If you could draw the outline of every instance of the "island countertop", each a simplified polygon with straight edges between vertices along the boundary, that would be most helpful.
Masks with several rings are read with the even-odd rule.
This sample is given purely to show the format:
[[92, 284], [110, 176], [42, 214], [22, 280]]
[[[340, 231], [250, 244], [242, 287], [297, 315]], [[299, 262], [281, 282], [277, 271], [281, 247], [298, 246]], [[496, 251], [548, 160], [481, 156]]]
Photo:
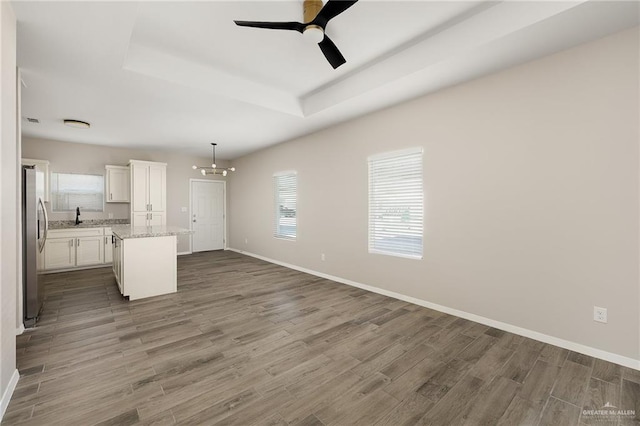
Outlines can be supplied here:
[[158, 237], [178, 235], [185, 235], [192, 234], [193, 231], [183, 228], [175, 226], [137, 226], [135, 227], [131, 225], [114, 225], [112, 228], [112, 233], [120, 239], [137, 238], [141, 238]]

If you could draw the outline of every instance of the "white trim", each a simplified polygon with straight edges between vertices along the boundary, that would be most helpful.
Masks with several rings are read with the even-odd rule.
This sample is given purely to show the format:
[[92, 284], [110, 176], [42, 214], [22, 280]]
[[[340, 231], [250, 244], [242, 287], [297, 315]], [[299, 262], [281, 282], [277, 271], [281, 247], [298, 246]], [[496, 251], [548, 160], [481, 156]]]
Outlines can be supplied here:
[[374, 254], [390, 256], [416, 260], [421, 260], [423, 259], [423, 255], [412, 255], [392, 252], [390, 251], [386, 251], [374, 249], [369, 248], [368, 254]]
[[192, 254], [192, 252], [190, 251], [187, 251], [183, 252], [179, 252], [178, 251], [177, 256], [188, 255]]
[[367, 159], [367, 161], [371, 161], [380, 160], [402, 156], [414, 154], [424, 154], [424, 147], [413, 147], [399, 150], [392, 151], [379, 153], [370, 155]]
[[128, 163], [128, 165], [134, 164], [145, 165], [162, 165], [167, 166], [167, 163], [151, 161], [143, 160], [136, 160], [130, 159]]
[[0, 420], [3, 418], [17, 384], [19, 379], [19, 373], [17, 369], [15, 369], [7, 386], [7, 387], [3, 393], [2, 398], [0, 402]]
[[16, 329], [16, 336], [19, 335], [20, 335], [25, 331], [24, 324], [22, 323], [20, 323], [18, 327]]
[[297, 171], [295, 170], [290, 170], [286, 171], [282, 171], [276, 172], [273, 174], [273, 177], [283, 176], [292, 175], [297, 175]]
[[106, 263], [76, 267], [57, 269], [51, 269], [47, 270], [47, 269], [39, 271], [39, 273], [44, 275], [63, 272], [77, 271], [84, 270], [101, 268], [112, 267], [113, 263]]
[[192, 232], [189, 236], [189, 252], [184, 252], [178, 253], [178, 255], [187, 254], [193, 254], [193, 233], [192, 210], [192, 186], [193, 182], [219, 183], [223, 184], [223, 247], [224, 251], [228, 248], [227, 225], [227, 182], [224, 180], [191, 178], [189, 180], [189, 211], [188, 209], [189, 228]]
[[640, 360], [624, 356], [563, 339], [495, 320], [409, 296], [331, 275], [272, 259], [246, 251], [230, 248], [229, 250], [256, 258], [302, 272], [383, 295], [466, 319], [505, 331], [577, 352], [637, 370], [640, 370]]

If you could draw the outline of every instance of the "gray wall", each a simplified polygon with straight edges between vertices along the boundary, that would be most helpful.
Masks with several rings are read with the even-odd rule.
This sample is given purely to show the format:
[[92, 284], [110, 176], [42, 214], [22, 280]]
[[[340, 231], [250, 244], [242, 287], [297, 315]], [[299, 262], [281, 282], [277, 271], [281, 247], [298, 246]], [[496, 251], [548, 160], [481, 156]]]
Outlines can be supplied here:
[[0, 395], [3, 396], [1, 408], [5, 409], [11, 394], [10, 386], [16, 372], [16, 312], [19, 265], [18, 261], [19, 241], [18, 205], [20, 205], [18, 196], [18, 157], [16, 85], [16, 19], [9, 2], [0, 2], [0, 92], [1, 96], [0, 107], [0, 135], [1, 139], [0, 154], [0, 181], [2, 192], [0, 199], [0, 274], [1, 278], [0, 299]]
[[[151, 151], [127, 149], [85, 144], [80, 144], [50, 140], [32, 138], [24, 136], [22, 140], [22, 154], [23, 158], [50, 160], [50, 172], [60, 172], [98, 174], [105, 175], [105, 165], [126, 165], [130, 159], [162, 162], [167, 163], [167, 225], [179, 226], [185, 228], [189, 228], [190, 224], [188, 215], [190, 186], [189, 179], [226, 179], [219, 176], [210, 176], [204, 177], [190, 167], [194, 164], [201, 165], [208, 165], [211, 161], [211, 157], [198, 157], [183, 155], [179, 153], [166, 151]], [[100, 213], [96, 212], [86, 212], [82, 213], [81, 219], [107, 219], [109, 213], [113, 213], [113, 219], [129, 219], [130, 205], [126, 203], [105, 203], [105, 211]], [[76, 212], [64, 212], [56, 213], [52, 212], [49, 220], [73, 220]], [[179, 236], [178, 252], [190, 252], [189, 236]], [[188, 212], [182, 212], [180, 207], [186, 207]], [[222, 161], [220, 166], [227, 166]]]
[[[624, 32], [384, 110], [323, 131], [242, 157], [233, 163], [242, 171], [231, 177], [230, 222], [231, 247], [280, 261], [416, 298], [633, 359], [640, 359], [639, 277], [638, 266], [639, 219], [638, 148], [639, 135], [638, 28]], [[367, 253], [367, 157], [372, 154], [417, 146], [424, 147], [425, 221], [424, 260], [413, 260]], [[272, 238], [272, 223], [274, 216], [272, 174], [284, 170], [298, 171], [298, 239], [294, 242]], [[609, 322], [605, 325], [592, 321], [594, 304], [608, 308]]]

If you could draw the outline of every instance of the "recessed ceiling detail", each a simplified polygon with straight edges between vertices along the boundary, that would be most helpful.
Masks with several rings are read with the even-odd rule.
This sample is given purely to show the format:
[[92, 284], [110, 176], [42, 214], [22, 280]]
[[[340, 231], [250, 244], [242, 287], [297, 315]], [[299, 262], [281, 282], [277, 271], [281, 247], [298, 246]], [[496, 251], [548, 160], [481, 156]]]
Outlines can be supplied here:
[[[295, 31], [269, 31], [235, 26], [234, 19], [265, 21], [302, 21], [300, 0], [283, 1], [139, 2], [12, 2], [18, 21], [18, 62], [24, 80], [29, 83], [22, 91], [23, 116], [40, 118], [41, 124], [23, 123], [23, 135], [78, 142], [149, 149], [173, 149], [208, 156], [207, 144], [212, 138], [226, 142], [218, 151], [219, 159], [231, 159], [260, 148], [300, 136], [385, 107], [638, 25], [639, 2], [616, 1], [530, 2], [373, 1], [363, 0], [330, 21], [326, 31], [348, 61], [334, 71], [324, 57]], [[101, 124], [88, 134], [59, 126], [59, 117], [75, 117]]]

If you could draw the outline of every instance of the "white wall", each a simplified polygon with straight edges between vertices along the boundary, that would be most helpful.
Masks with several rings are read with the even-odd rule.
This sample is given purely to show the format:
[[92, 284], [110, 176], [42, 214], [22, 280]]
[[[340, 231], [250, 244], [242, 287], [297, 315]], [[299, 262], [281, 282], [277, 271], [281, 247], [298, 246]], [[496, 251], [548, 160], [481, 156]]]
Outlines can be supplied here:
[[16, 311], [18, 280], [18, 240], [20, 235], [18, 228], [17, 205], [19, 205], [18, 192], [18, 146], [16, 126], [17, 91], [16, 78], [16, 19], [9, 2], [3, 1], [0, 5], [0, 116], [0, 162], [1, 166], [0, 177], [1, 192], [0, 203], [0, 330], [0, 417], [4, 414], [18, 377], [16, 367]]
[[[86, 144], [81, 144], [34, 138], [24, 136], [22, 140], [22, 156], [25, 158], [50, 160], [50, 172], [100, 174], [105, 175], [105, 165], [126, 165], [130, 159], [162, 162], [167, 163], [167, 225], [189, 228], [190, 224], [188, 213], [189, 205], [190, 178], [199, 179], [226, 179], [218, 175], [204, 177], [190, 167], [194, 164], [207, 166], [211, 161], [211, 157], [197, 157], [180, 154], [179, 152], [138, 150]], [[113, 213], [113, 219], [129, 219], [130, 205], [126, 203], [105, 203], [105, 212], [81, 212], [81, 220], [100, 219], [107, 219], [109, 213]], [[75, 220], [75, 212], [50, 212], [50, 220]], [[178, 253], [190, 251], [189, 236], [178, 236]], [[186, 207], [188, 212], [182, 212], [181, 207]], [[222, 167], [227, 165], [223, 162], [219, 162]]]
[[[233, 162], [240, 171], [231, 177], [230, 222], [231, 247], [290, 264], [427, 301], [634, 360], [640, 360], [639, 257], [639, 109], [638, 28], [627, 31], [384, 110], [305, 137], [251, 154]], [[425, 221], [424, 260], [412, 260], [367, 253], [367, 157], [372, 154], [417, 146], [424, 147]], [[298, 170], [298, 239], [294, 242], [272, 238], [273, 204], [272, 174], [282, 170]], [[608, 308], [609, 323], [605, 325], [592, 321], [594, 304]]]

